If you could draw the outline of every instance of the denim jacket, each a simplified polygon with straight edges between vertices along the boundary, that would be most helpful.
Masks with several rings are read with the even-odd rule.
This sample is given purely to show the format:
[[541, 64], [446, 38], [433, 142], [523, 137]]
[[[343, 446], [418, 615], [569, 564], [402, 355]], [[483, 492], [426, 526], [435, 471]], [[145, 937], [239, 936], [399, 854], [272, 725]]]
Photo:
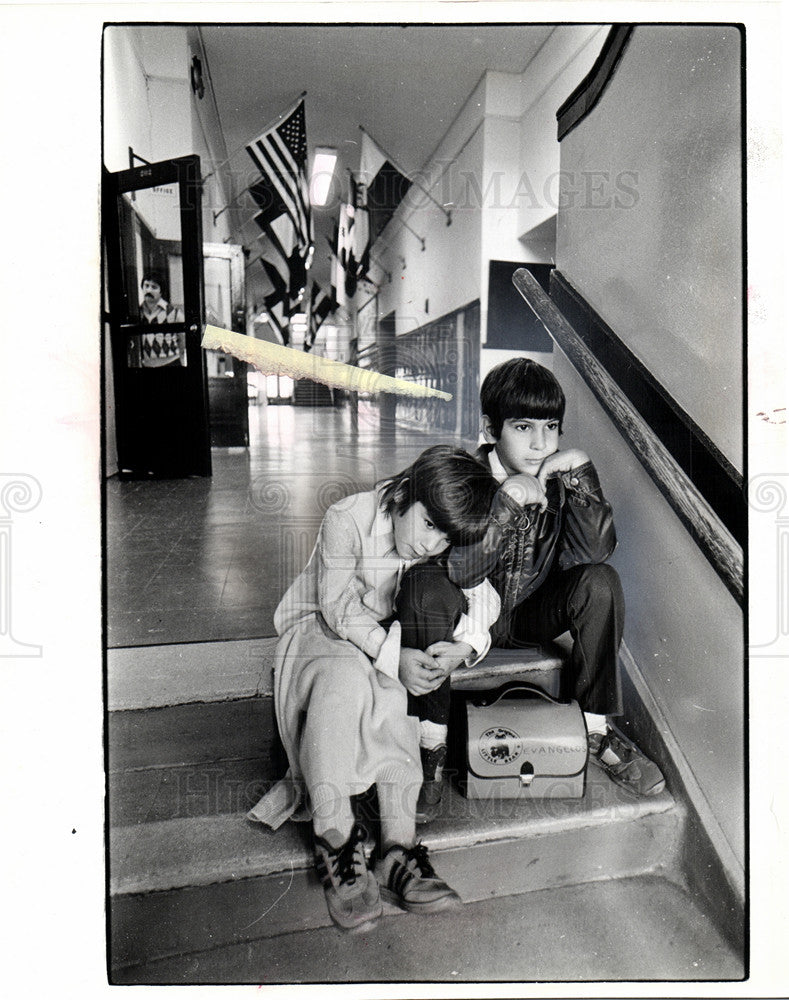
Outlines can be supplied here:
[[[487, 577], [501, 596], [503, 614], [509, 611], [534, 593], [555, 566], [563, 570], [584, 563], [601, 563], [607, 560], [617, 546], [611, 505], [604, 499], [595, 467], [589, 462], [571, 471], [550, 476], [546, 484], [547, 508], [542, 512], [538, 504], [520, 505], [502, 489], [497, 492], [491, 510], [491, 522], [484, 538], [474, 545], [452, 548], [449, 557], [449, 574], [454, 583], [464, 588], [473, 587]], [[476, 456], [488, 465], [491, 446], [482, 446]]]

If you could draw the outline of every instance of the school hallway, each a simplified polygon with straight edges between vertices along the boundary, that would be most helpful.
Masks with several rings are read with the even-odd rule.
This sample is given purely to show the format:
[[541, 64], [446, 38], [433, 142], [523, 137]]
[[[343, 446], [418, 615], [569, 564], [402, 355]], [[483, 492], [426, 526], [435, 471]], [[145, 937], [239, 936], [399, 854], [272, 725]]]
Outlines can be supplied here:
[[[109, 25], [104, 33], [102, 227], [105, 256], [103, 334], [108, 960], [117, 983], [601, 980], [732, 981], [749, 975], [746, 557], [750, 514], [778, 519], [770, 480], [747, 493], [744, 410], [744, 35], [735, 24], [521, 23], [496, 24], [203, 24]], [[603, 556], [621, 580], [626, 606], [619, 656], [624, 731], [664, 773], [667, 786], [653, 797], [631, 798], [595, 765], [569, 775], [584, 791], [576, 798], [468, 799], [458, 781], [461, 753], [452, 747], [440, 815], [420, 830], [438, 872], [461, 896], [462, 908], [425, 918], [387, 910], [370, 935], [344, 937], [332, 926], [314, 868], [309, 824], [288, 822], [275, 832], [246, 820], [247, 811], [286, 770], [273, 705], [274, 610], [310, 556], [323, 515], [332, 504], [407, 467], [437, 441], [476, 447], [487, 375], [516, 358], [545, 367], [561, 387], [559, 461], [588, 471], [569, 478], [552, 537], [527, 510], [497, 556], [495, 573], [536, 569], [538, 544], [561, 566], [577, 556], [570, 505], [592, 507], [598, 482], [616, 523]], [[489, 652], [480, 663], [453, 672], [454, 706], [463, 722], [464, 690], [491, 691], [513, 677], [557, 693], [567, 634], [549, 645]], [[519, 377], [484, 403], [518, 423], [544, 408]], [[523, 769], [511, 776], [531, 793], [534, 764], [503, 748], [494, 758]], [[784, 405], [771, 388], [754, 394], [765, 420]], [[523, 738], [499, 720], [495, 705], [487, 732]], [[584, 757], [580, 719], [577, 744], [559, 746]]]
[[716, 922], [702, 891], [687, 879], [687, 809], [668, 792], [641, 802], [627, 797], [593, 768], [582, 800], [471, 803], [448, 782], [440, 817], [421, 830], [439, 872], [458, 889], [465, 905], [456, 911], [426, 916], [405, 915], [387, 904], [380, 924], [365, 935], [344, 935], [331, 926], [312, 863], [305, 825], [288, 823], [277, 834], [246, 822], [245, 813], [266, 784], [283, 774], [283, 758], [274, 727], [270, 678], [274, 610], [284, 589], [308, 557], [324, 509], [336, 500], [409, 464], [426, 446], [446, 438], [381, 423], [375, 406], [361, 404], [355, 433], [348, 407], [250, 406], [250, 448], [213, 448], [213, 477], [123, 482], [113, 477], [106, 484], [109, 853], [111, 981], [116, 983], [461, 982], [556, 980], [731, 980], [743, 977], [743, 964]]

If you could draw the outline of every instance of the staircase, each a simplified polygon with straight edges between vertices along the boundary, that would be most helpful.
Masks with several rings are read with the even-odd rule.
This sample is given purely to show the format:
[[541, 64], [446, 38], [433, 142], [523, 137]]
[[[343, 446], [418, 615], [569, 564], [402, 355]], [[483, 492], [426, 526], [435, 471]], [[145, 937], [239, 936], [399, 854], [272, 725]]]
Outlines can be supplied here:
[[297, 406], [317, 407], [334, 405], [334, 398], [331, 390], [325, 384], [309, 379], [300, 379], [295, 381], [294, 385], [293, 404]]
[[[309, 824], [286, 823], [277, 833], [245, 820], [246, 811], [284, 770], [285, 764], [276, 732], [270, 678], [271, 640], [257, 640], [251, 657], [240, 642], [110, 651], [108, 732], [111, 979], [114, 983], [343, 981], [410, 978], [403, 936], [414, 935], [410, 956], [417, 955], [427, 933], [444, 935], [451, 956], [461, 926], [474, 937], [498, 928], [496, 940], [467, 973], [472, 980], [532, 978], [738, 978], [742, 973], [738, 959], [686, 891], [680, 868], [686, 813], [668, 791], [651, 799], [633, 800], [591, 766], [583, 800], [470, 802], [447, 780], [441, 816], [420, 830], [438, 871], [458, 892], [466, 905], [456, 913], [414, 918], [387, 904], [383, 921], [364, 939], [386, 954], [385, 974], [374, 963], [365, 967], [359, 943], [332, 929], [312, 865]], [[625, 921], [626, 934], [652, 920], [689, 920], [696, 936], [666, 957], [654, 944], [627, 975], [631, 941], [609, 945], [607, 957], [592, 953], [579, 966], [577, 933], [570, 917], [586, 899], [594, 909], [614, 906], [623, 893], [638, 908], [647, 897], [656, 900], [637, 920]], [[214, 657], [235, 680], [238, 696], [201, 691], [207, 701], [179, 703], [176, 689], [157, 694], [175, 703], [132, 708], [124, 681], [141, 658], [156, 700], [158, 671], [151, 658], [179, 673], [178, 663]], [[552, 688], [563, 653], [559, 647], [495, 655], [455, 676], [457, 688], [491, 688], [514, 674]], [[514, 934], [524, 936], [524, 919], [529, 925], [527, 940], [547, 935], [542, 965], [531, 950], [512, 950], [491, 970], [491, 951]], [[327, 970], [320, 957], [338, 949], [337, 967]], [[434, 978], [425, 965], [415, 979]], [[551, 913], [560, 932], [550, 935]]]

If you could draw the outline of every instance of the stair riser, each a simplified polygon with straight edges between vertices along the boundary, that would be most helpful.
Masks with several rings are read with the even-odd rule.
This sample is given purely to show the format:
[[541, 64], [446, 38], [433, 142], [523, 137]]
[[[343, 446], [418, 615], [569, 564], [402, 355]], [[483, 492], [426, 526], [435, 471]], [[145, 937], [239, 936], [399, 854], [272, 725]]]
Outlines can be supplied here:
[[[329, 919], [319, 884], [312, 870], [299, 869], [293, 872], [179, 890], [116, 897], [111, 900], [111, 927], [113, 966], [118, 967], [140, 964], [156, 958], [187, 953], [328, 925]], [[436, 868], [467, 902], [672, 868], [680, 840], [682, 820], [679, 813], [670, 811], [642, 816], [638, 820], [564, 830], [559, 834], [455, 848], [433, 854]], [[387, 905], [386, 912], [400, 912]]]
[[284, 766], [273, 764], [270, 757], [237, 761], [226, 761], [120, 772], [112, 776], [109, 785], [109, 806], [110, 824], [113, 828], [168, 820], [244, 813], [254, 805], [284, 771]]
[[152, 767], [267, 756], [276, 737], [273, 698], [269, 696], [223, 702], [182, 704], [163, 708], [110, 712], [108, 718], [109, 767], [111, 772]]
[[109, 755], [109, 808], [111, 826], [131, 825], [171, 819], [246, 812], [285, 771], [288, 765], [276, 728], [272, 696], [226, 702], [186, 704], [165, 708], [110, 712], [108, 717]]

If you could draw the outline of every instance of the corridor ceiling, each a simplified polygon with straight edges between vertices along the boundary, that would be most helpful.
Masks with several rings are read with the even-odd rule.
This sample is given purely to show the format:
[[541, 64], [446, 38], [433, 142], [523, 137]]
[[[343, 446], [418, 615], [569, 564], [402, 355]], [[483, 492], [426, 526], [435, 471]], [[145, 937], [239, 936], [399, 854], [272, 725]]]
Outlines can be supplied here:
[[[201, 26], [200, 31], [232, 170], [249, 173], [250, 162], [243, 145], [256, 137], [305, 90], [307, 139], [310, 157], [317, 146], [334, 147], [340, 154], [334, 177], [343, 179], [342, 194], [347, 197], [347, 170], [358, 170], [362, 126], [409, 176], [427, 162], [486, 69], [522, 73], [555, 27], [551, 25], [415, 25], [375, 26], [314, 24], [285, 26], [255, 25]], [[327, 240], [339, 211], [336, 198], [324, 208], [314, 208], [315, 254], [311, 275], [328, 290], [330, 269]], [[253, 239], [254, 225], [244, 231]]]

